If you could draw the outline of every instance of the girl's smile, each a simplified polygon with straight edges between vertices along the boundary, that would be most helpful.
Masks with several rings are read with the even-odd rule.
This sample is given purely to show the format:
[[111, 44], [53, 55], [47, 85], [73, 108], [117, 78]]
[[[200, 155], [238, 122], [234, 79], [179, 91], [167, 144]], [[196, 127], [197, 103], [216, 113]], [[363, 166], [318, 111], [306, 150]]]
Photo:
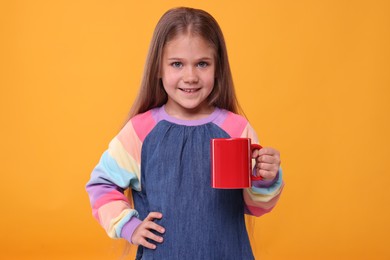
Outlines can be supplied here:
[[193, 93], [201, 89], [199, 88], [178, 88], [181, 90], [187, 93]]
[[197, 119], [206, 116], [212, 112], [214, 108], [207, 103], [207, 98], [213, 90], [215, 78], [215, 52], [213, 47], [209, 43], [199, 36], [188, 34], [180, 34], [172, 40], [167, 43], [164, 48], [162, 61], [161, 76], [164, 88], [168, 96], [168, 100], [165, 107], [169, 115], [184, 119]]

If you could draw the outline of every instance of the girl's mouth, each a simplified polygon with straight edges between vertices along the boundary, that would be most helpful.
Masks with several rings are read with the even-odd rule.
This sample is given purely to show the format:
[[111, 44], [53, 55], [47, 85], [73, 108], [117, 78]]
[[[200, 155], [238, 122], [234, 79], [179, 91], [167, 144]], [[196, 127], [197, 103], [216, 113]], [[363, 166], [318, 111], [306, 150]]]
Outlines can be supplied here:
[[188, 93], [192, 93], [197, 91], [201, 88], [179, 88], [180, 90], [185, 92]]

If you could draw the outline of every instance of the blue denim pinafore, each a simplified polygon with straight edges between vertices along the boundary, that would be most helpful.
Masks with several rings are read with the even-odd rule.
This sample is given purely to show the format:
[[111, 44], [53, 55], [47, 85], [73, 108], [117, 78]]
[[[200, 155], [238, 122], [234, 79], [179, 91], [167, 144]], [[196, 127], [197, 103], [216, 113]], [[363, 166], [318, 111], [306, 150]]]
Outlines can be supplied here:
[[150, 212], [155, 211], [163, 213], [163, 218], [155, 222], [167, 229], [163, 236], [165, 242], [157, 245], [157, 249], [152, 250], [139, 246], [137, 253], [137, 259], [149, 260], [154, 259], [184, 259], [188, 260], [193, 259], [205, 260], [212, 259], [254, 259], [245, 226], [243, 197], [241, 189], [224, 190], [211, 188], [210, 165], [210, 138], [226, 138], [230, 137], [226, 132], [213, 123], [194, 126], [181, 125], [162, 120], [155, 127], [144, 140], [141, 156], [141, 192], [133, 191], [134, 204], [140, 215], [140, 219], [144, 219]]

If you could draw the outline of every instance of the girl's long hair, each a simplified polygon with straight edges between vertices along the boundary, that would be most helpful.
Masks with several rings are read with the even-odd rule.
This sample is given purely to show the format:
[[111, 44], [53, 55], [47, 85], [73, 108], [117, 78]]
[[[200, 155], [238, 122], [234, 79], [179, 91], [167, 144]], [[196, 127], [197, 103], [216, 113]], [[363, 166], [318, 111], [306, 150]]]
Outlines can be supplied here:
[[[215, 19], [208, 13], [203, 10], [185, 7], [179, 7], [167, 11], [159, 20], [154, 31], [147, 56], [141, 84], [138, 94], [128, 115], [126, 122], [136, 115], [147, 111], [153, 108], [162, 106], [167, 102], [168, 96], [164, 89], [160, 76], [163, 51], [165, 45], [179, 35], [187, 35], [187, 34], [199, 36], [208, 42], [214, 49], [216, 64], [215, 84], [213, 89], [207, 99], [209, 105], [218, 107], [236, 113], [244, 114], [240, 106], [236, 97], [227, 51], [225, 40], [220, 27]], [[124, 259], [133, 248], [127, 243], [121, 259]], [[130, 202], [132, 202], [132, 195], [130, 190], [127, 194]], [[253, 221], [249, 220], [250, 226]]]
[[148, 111], [150, 109], [161, 106], [167, 102], [167, 95], [163, 87], [160, 75], [163, 50], [166, 43], [176, 38], [176, 36], [190, 34], [202, 37], [205, 40], [214, 48], [215, 52], [216, 67], [215, 84], [212, 92], [209, 96], [207, 100], [210, 105], [225, 109], [235, 113], [243, 113], [238, 103], [236, 96], [228, 58], [227, 50], [223, 34], [216, 20], [208, 13], [203, 10], [185, 7], [180, 7], [169, 10], [161, 17], [156, 26], [150, 45], [146, 61], [140, 89], [127, 118], [126, 122], [135, 115]]

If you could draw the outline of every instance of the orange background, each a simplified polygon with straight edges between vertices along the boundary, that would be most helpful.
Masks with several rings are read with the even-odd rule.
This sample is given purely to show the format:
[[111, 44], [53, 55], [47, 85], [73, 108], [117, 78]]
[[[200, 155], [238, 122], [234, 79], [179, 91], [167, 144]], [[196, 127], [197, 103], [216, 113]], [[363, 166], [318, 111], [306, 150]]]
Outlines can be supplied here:
[[40, 1], [0, 1], [0, 56], [1, 170], [0, 259], [117, 259], [124, 244], [109, 239], [91, 215], [88, 198], [84, 188], [92, 170], [111, 139], [119, 130], [137, 92], [148, 46], [156, 22], [167, 8], [183, 5], [206, 9], [218, 20], [225, 34], [239, 100], [264, 145], [277, 147], [280, 151], [287, 184], [279, 204], [273, 212], [256, 220], [255, 231], [257, 259], [390, 259], [390, 225], [389, 166], [388, 162], [390, 95], [390, 2], [375, 0], [339, 1], [280, 0], [274, 1], [128, 1]]

